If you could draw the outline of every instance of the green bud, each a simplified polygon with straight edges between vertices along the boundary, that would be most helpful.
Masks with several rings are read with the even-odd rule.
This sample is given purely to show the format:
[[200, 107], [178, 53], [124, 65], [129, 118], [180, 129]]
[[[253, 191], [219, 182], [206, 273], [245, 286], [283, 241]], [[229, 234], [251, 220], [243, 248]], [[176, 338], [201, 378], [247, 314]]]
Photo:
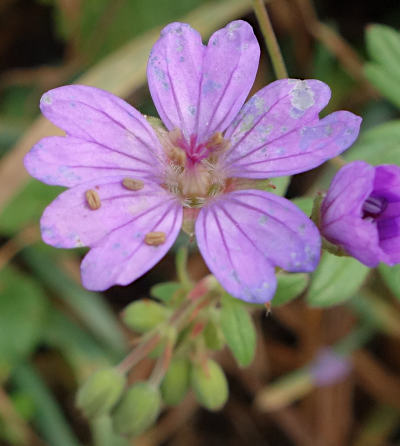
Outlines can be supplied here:
[[117, 402], [121, 396], [126, 382], [125, 376], [120, 373], [116, 368], [106, 368], [98, 371], [88, 378], [86, 382], [81, 386], [77, 394], [76, 401], [77, 407], [83, 412], [86, 417], [91, 419], [105, 414], [110, 411]]
[[117, 407], [113, 416], [113, 423], [115, 432], [122, 435], [132, 436], [136, 436], [142, 433], [153, 424], [159, 414], [161, 402], [160, 390], [147, 382], [138, 382], [131, 387], [126, 393]]
[[168, 309], [164, 306], [151, 300], [146, 299], [144, 300], [136, 301], [127, 306], [124, 311], [122, 317], [125, 324], [130, 328], [139, 333], [144, 333], [149, 331], [166, 320], [169, 315]]
[[213, 360], [209, 359], [204, 367], [199, 364], [193, 365], [191, 371], [191, 385], [198, 401], [202, 406], [212, 411], [220, 410], [226, 402], [228, 397], [228, 384], [224, 373], [220, 365]]
[[220, 350], [224, 347], [225, 343], [225, 339], [221, 329], [212, 319], [207, 324], [203, 332], [205, 343], [207, 347], [212, 350]]
[[171, 362], [167, 372], [162, 382], [161, 387], [162, 396], [165, 403], [172, 406], [178, 405], [182, 400], [186, 394], [189, 386], [190, 370], [190, 362], [185, 358], [174, 358]]

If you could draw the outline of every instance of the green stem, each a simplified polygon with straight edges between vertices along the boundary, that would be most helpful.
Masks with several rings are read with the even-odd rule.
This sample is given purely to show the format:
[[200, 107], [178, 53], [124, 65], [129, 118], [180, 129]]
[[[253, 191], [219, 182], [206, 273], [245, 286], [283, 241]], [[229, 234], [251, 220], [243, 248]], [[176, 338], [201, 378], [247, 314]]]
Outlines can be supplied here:
[[155, 333], [136, 348], [129, 353], [121, 363], [117, 366], [118, 370], [122, 373], [126, 373], [134, 366], [139, 362], [149, 353], [155, 348], [161, 339], [161, 335], [159, 333]]
[[270, 56], [273, 68], [277, 79], [281, 79], [288, 78], [287, 70], [274, 32], [272, 26], [268, 13], [263, 0], [253, 0], [253, 8], [261, 30], [263, 34], [267, 49]]
[[[126, 373], [156, 347], [161, 340], [165, 337], [165, 332], [158, 331], [157, 333], [150, 332], [143, 337], [143, 342], [130, 352], [126, 357], [117, 367], [121, 373]], [[206, 292], [205, 294], [193, 300], [191, 299], [185, 300], [182, 304], [172, 315], [169, 319], [167, 326], [170, 330], [172, 326], [179, 332], [186, 320], [198, 307], [202, 305], [205, 300], [210, 297], [210, 293]]]
[[178, 280], [183, 284], [184, 288], [188, 290], [192, 288], [193, 284], [188, 274], [187, 270], [188, 250], [188, 246], [187, 245], [179, 247], [176, 256], [176, 265]]

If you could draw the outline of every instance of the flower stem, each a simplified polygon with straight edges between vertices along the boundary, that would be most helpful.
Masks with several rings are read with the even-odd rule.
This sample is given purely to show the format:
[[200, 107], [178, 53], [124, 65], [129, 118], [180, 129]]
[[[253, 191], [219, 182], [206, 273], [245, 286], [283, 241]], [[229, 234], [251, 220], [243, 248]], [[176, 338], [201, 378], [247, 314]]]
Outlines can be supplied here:
[[278, 79], [283, 79], [288, 77], [287, 70], [274, 32], [272, 26], [268, 13], [263, 0], [253, 0], [253, 8], [261, 30], [262, 31], [275, 74]]
[[178, 280], [181, 282], [185, 289], [189, 290], [193, 285], [187, 271], [188, 249], [187, 245], [180, 247], [176, 255], [176, 265]]
[[126, 373], [134, 366], [139, 362], [149, 353], [155, 348], [161, 339], [161, 335], [159, 333], [155, 333], [136, 348], [130, 352], [122, 362], [117, 366], [118, 370], [122, 373]]
[[[188, 298], [176, 310], [171, 316], [168, 321], [167, 330], [170, 334], [172, 328], [178, 332], [186, 322], [190, 319], [193, 314], [197, 314], [197, 311], [211, 298], [210, 293], [211, 291], [208, 287], [210, 281], [213, 285], [213, 281], [210, 278], [212, 276], [207, 276], [196, 286], [188, 296]], [[127, 355], [117, 367], [121, 373], [126, 373], [139, 362], [156, 347], [161, 340], [165, 339], [166, 333], [161, 330], [157, 332], [153, 331], [144, 336], [143, 341]]]

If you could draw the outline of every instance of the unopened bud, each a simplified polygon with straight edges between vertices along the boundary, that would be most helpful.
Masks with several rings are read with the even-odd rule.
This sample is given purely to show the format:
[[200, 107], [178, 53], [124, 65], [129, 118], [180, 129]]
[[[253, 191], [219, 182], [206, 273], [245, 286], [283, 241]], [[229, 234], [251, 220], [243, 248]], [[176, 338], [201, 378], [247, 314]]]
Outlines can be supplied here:
[[204, 365], [202, 364], [193, 365], [191, 372], [191, 385], [198, 401], [201, 405], [209, 410], [214, 411], [221, 409], [227, 401], [228, 395], [228, 384], [224, 373], [220, 365], [213, 360], [209, 359]]
[[186, 394], [189, 386], [190, 370], [190, 362], [185, 358], [174, 358], [171, 363], [161, 385], [161, 390], [163, 399], [166, 404], [171, 406], [178, 405], [182, 400]]
[[86, 382], [82, 385], [77, 394], [76, 401], [77, 407], [83, 412], [86, 417], [91, 419], [105, 414], [110, 411], [117, 402], [121, 396], [125, 385], [126, 377], [117, 370], [113, 368], [106, 368], [98, 371], [88, 378]]
[[122, 435], [133, 436], [140, 435], [154, 423], [159, 413], [161, 404], [160, 390], [147, 382], [138, 382], [131, 387], [126, 393], [117, 407], [113, 415], [113, 424], [115, 432]]
[[146, 299], [138, 301], [132, 303], [126, 307], [123, 313], [122, 318], [125, 324], [130, 328], [139, 333], [144, 333], [149, 331], [166, 320], [169, 314], [168, 309], [164, 306], [151, 300]]

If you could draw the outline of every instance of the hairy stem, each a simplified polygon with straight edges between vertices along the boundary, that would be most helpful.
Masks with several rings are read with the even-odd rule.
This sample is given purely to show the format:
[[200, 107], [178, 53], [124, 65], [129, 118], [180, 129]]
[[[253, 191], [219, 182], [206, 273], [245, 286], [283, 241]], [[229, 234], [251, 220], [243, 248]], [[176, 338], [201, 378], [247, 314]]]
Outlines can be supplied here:
[[279, 79], [287, 78], [288, 76], [287, 70], [274, 32], [272, 26], [268, 13], [263, 0], [253, 0], [253, 8], [261, 30], [263, 34], [267, 48], [269, 54], [271, 59], [272, 64], [276, 77]]

